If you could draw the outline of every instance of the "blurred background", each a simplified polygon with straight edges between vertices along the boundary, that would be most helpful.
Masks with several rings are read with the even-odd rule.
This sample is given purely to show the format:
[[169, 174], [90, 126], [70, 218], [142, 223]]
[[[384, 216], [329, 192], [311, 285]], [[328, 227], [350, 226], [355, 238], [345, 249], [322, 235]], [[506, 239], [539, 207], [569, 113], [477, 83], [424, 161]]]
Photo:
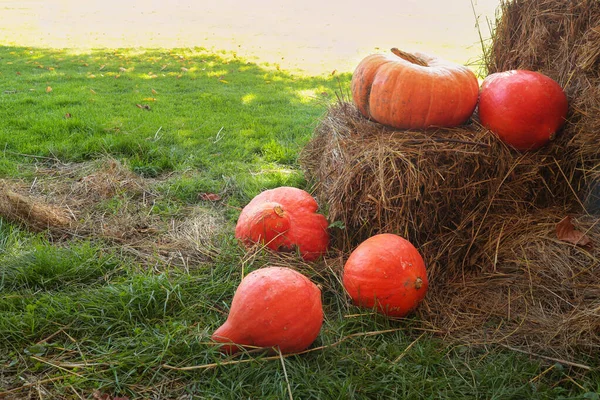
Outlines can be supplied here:
[[391, 47], [429, 52], [463, 64], [472, 63], [481, 55], [480, 31], [483, 38], [488, 38], [499, 0], [456, 0], [450, 1], [416, 0], [390, 1], [380, 0], [366, 1], [348, 0], [343, 4], [318, 0], [262, 0], [254, 2], [242, 2], [238, 0], [203, 1], [181, 0], [123, 0], [119, 1], [43, 0], [0, 0], [0, 44], [9, 45], [87, 49], [91, 48], [148, 47], [203, 47], [208, 49], [231, 51], [251, 60], [279, 64], [282, 68], [299, 69], [312, 74], [351, 71], [364, 56], [373, 52], [386, 51]]

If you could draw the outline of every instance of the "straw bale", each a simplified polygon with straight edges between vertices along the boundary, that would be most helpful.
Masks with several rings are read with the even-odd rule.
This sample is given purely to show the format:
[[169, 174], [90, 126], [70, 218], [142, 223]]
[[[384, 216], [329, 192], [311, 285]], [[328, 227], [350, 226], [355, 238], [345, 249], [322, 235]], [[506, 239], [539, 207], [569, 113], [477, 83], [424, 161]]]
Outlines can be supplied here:
[[466, 275], [457, 274], [446, 281], [433, 286], [422, 312], [422, 318], [449, 339], [473, 343], [496, 343], [527, 349], [531, 352], [553, 357], [574, 357], [586, 354], [592, 357], [600, 350], [600, 233], [600, 224], [597, 218], [581, 214], [574, 219], [576, 227], [592, 240], [593, 247], [581, 247], [559, 240], [556, 234], [556, 226], [567, 213], [562, 209], [543, 209], [531, 214], [506, 219], [504, 225], [492, 227], [478, 237], [479, 261], [485, 268], [468, 271]]
[[316, 183], [314, 191], [321, 205], [326, 208], [331, 221], [341, 221], [345, 226], [336, 244], [347, 250], [373, 234], [387, 232], [400, 234], [420, 246], [444, 236], [471, 236], [477, 228], [477, 223], [491, 210], [501, 209], [508, 213], [538, 205], [560, 203], [565, 200], [554, 193], [553, 186], [562, 179], [562, 175], [547, 175], [557, 160], [544, 153], [516, 153], [505, 146], [476, 122], [456, 128], [425, 131], [397, 131], [368, 120], [361, 116], [353, 104], [343, 101], [331, 106], [315, 132], [315, 136], [302, 151], [300, 162], [309, 180]]

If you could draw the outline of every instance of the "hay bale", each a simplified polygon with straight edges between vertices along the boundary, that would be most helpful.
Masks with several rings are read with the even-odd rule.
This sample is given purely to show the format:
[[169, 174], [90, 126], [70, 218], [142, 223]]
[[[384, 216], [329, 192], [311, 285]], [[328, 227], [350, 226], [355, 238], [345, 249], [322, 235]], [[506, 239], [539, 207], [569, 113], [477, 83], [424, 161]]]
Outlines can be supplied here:
[[577, 354], [597, 355], [600, 347], [600, 225], [596, 217], [580, 216], [574, 219], [576, 228], [586, 234], [595, 246], [591, 248], [582, 248], [558, 239], [555, 231], [557, 224], [567, 212], [562, 209], [544, 209], [532, 214], [522, 215], [507, 219], [502, 227], [498, 226], [488, 230], [487, 234], [479, 237], [478, 248], [484, 268], [477, 272], [471, 271], [464, 276], [457, 275], [445, 283], [433, 287], [427, 298], [427, 304], [422, 309], [422, 318], [448, 338], [469, 343], [499, 343], [554, 357], [573, 357]]
[[490, 73], [519, 68], [540, 71], [557, 80], [566, 91], [570, 104], [568, 120], [563, 132], [547, 147], [522, 154], [508, 149], [477, 123], [477, 116], [466, 126], [422, 132], [394, 130], [364, 119], [352, 104], [342, 101], [330, 107], [299, 159], [308, 179], [315, 184], [314, 193], [333, 221], [340, 220], [346, 227], [335, 239], [339, 248], [347, 253], [361, 241], [376, 233], [391, 232], [407, 237], [420, 249], [428, 267], [430, 291], [419, 312], [423, 321], [447, 339], [475, 344], [496, 343], [551, 357], [571, 357], [577, 354], [597, 355], [600, 345], [600, 247], [583, 248], [558, 240], [555, 231], [556, 225], [566, 214], [577, 213], [576, 223], [597, 246], [600, 240], [600, 223], [584, 211], [600, 210], [600, 80], [600, 1], [515, 0], [502, 2], [493, 42], [485, 61]]
[[526, 69], [539, 71], [553, 78], [564, 88], [570, 103], [568, 121], [562, 134], [558, 136], [553, 148], [553, 154], [561, 160], [562, 172], [570, 178], [573, 190], [584, 200], [594, 188], [594, 182], [600, 181], [600, 98], [600, 2], [593, 0], [512, 0], [501, 3], [491, 46], [485, 57], [485, 63], [489, 73], [518, 69]]
[[[314, 137], [302, 151], [300, 162], [309, 180], [317, 183], [314, 191], [321, 205], [327, 209], [330, 220], [343, 222], [346, 227], [338, 238], [337, 245], [348, 250], [373, 234], [387, 232], [399, 233], [421, 247], [436, 240], [436, 246], [440, 247], [439, 238], [446, 238], [456, 244], [457, 238], [463, 238], [465, 242], [462, 246], [453, 246], [454, 250], [467, 246], [484, 215], [499, 208], [510, 214], [537, 204], [548, 204], [564, 201], [553, 193], [551, 181], [562, 180], [562, 176], [547, 176], [548, 165], [554, 165], [555, 160], [542, 152], [519, 154], [509, 149], [475, 122], [462, 127], [429, 131], [397, 131], [365, 119], [350, 102], [340, 102], [330, 107], [317, 129]], [[447, 243], [441, 246], [447, 253]]]

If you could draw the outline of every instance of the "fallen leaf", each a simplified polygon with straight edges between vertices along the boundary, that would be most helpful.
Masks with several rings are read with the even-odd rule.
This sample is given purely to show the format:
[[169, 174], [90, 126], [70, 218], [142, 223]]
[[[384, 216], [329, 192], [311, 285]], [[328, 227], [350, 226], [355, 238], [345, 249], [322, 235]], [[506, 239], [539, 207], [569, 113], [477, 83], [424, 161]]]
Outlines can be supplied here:
[[126, 68], [122, 67], [120, 67], [119, 70], [121, 72], [125, 72], [128, 70]]
[[94, 74], [90, 74], [89, 76], [88, 74], [88, 78], [93, 78], [91, 79], [95, 78], [95, 75]]
[[570, 216], [567, 216], [560, 221], [556, 226], [556, 234], [559, 240], [576, 245], [590, 248], [594, 246], [590, 238], [582, 232], [575, 229]]
[[188, 71], [188, 68], [184, 67], [181, 67], [181, 71], [186, 72]]
[[46, 93], [50, 93], [53, 89], [49, 86], [47, 86], [46, 91]]
[[107, 65], [101, 65], [99, 69], [99, 71], [102, 71], [105, 67]]
[[110, 400], [110, 396], [108, 394], [99, 392], [100, 391], [94, 391], [92, 395], [95, 400]]
[[157, 94], [157, 91], [155, 89], [151, 89], [152, 94]]
[[163, 64], [160, 70], [161, 71], [165, 70], [166, 69], [168, 65], [166, 63], [164, 66]]
[[129, 400], [129, 397], [123, 396], [111, 396], [111, 395], [95, 390], [92, 395], [94, 400]]
[[92, 94], [96, 94], [96, 92], [92, 89], [90, 89], [90, 91]]
[[219, 82], [226, 84], [230, 83], [229, 82], [223, 79], [219, 79]]
[[73, 116], [69, 113], [66, 113], [64, 117], [66, 118], [64, 119], [69, 119]]
[[156, 101], [156, 98], [148, 97], [149, 98], [144, 98], [143, 101], [147, 101], [154, 102]]
[[209, 201], [217, 201], [221, 200], [221, 196], [217, 195], [219, 194], [209, 193], [201, 193], [197, 196], [200, 200]]
[[150, 106], [148, 105], [136, 104], [137, 107], [141, 109], [151, 110]]
[[16, 73], [17, 75], [21, 75], [21, 73], [17, 71]]

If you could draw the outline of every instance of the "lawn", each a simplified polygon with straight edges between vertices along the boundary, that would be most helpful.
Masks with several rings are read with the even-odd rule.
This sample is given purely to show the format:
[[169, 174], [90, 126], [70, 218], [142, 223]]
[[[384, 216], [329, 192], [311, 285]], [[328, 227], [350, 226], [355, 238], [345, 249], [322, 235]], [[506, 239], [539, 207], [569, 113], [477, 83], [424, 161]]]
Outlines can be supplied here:
[[[262, 190], [287, 185], [310, 190], [296, 159], [329, 105], [349, 92], [349, 73], [309, 76], [272, 65], [252, 63], [230, 52], [216, 53], [200, 48], [151, 50], [133, 49], [78, 51], [0, 46], [0, 179], [4, 189], [71, 211], [75, 227], [36, 232], [30, 227], [0, 218], [0, 398], [209, 398], [282, 399], [445, 398], [468, 399], [579, 398], [597, 399], [600, 388], [598, 370], [587, 372], [499, 348], [445, 342], [439, 333], [426, 330], [416, 317], [393, 321], [352, 306], [343, 291], [337, 269], [328, 261], [306, 263], [257, 249], [246, 253], [232, 236], [241, 207]], [[224, 321], [235, 289], [244, 275], [265, 265], [293, 265], [322, 287], [325, 319], [321, 333], [307, 354], [280, 357], [251, 352], [233, 357], [223, 356], [209, 336]]]

